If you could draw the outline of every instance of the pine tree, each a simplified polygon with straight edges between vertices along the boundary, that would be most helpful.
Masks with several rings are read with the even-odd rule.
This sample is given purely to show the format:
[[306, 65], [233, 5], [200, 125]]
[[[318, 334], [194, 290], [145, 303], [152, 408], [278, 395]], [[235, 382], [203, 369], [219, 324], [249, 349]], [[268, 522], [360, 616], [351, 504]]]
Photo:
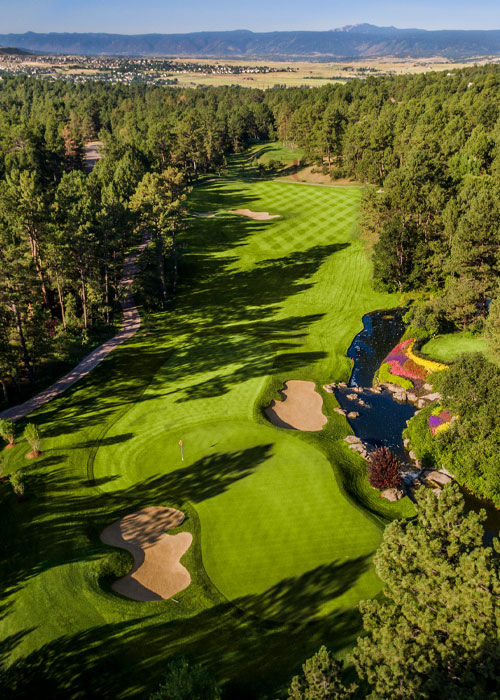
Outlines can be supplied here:
[[178, 657], [169, 663], [162, 683], [156, 692], [150, 695], [150, 700], [220, 700], [221, 695], [219, 687], [208, 671], [199, 664], [191, 662], [184, 657]]
[[343, 662], [335, 659], [332, 653], [328, 651], [326, 647], [322, 646], [317, 653], [303, 664], [302, 675], [293, 677], [288, 696], [289, 700], [347, 700], [354, 696], [357, 686], [353, 684], [348, 687], [344, 685], [342, 678]]
[[483, 528], [481, 523], [486, 515], [471, 512], [464, 516], [464, 500], [455, 484], [443, 489], [439, 500], [430, 489], [421, 489], [417, 494], [418, 510], [416, 522], [395, 521], [386, 528], [383, 541], [375, 558], [376, 571], [385, 584], [385, 600], [366, 601], [360, 605], [366, 636], [359, 639], [353, 657], [359, 676], [371, 686], [370, 699], [477, 698], [495, 698], [500, 655], [500, 548], [496, 539], [493, 547], [483, 547]]

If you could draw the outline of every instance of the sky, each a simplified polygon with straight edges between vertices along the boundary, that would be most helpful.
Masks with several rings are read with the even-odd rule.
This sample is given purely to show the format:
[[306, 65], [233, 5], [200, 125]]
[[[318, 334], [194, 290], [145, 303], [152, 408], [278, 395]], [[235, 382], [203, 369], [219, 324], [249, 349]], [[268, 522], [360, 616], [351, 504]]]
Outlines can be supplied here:
[[130, 34], [147, 33], [180, 33], [196, 31], [244, 29], [255, 31], [299, 30], [325, 30], [365, 22], [381, 26], [414, 27], [426, 29], [500, 29], [500, 4], [499, 0], [385, 0], [358, 0], [352, 3], [341, 0], [198, 0], [0, 0], [0, 33], [47, 32], [101, 32]]

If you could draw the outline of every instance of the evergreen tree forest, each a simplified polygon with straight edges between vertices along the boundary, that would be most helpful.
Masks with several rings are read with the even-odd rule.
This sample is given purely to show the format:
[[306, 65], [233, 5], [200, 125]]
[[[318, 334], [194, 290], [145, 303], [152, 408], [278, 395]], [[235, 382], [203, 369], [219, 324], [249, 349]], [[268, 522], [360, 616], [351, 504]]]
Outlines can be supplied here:
[[[242, 150], [248, 139], [268, 139], [273, 136], [273, 118], [260, 93], [226, 90], [204, 92], [167, 90], [94, 84], [74, 86], [19, 77], [3, 79], [0, 95], [0, 246], [3, 255], [0, 279], [0, 381], [4, 402], [18, 402], [26, 388], [45, 378], [52, 364], [71, 357], [76, 349], [84, 350], [92, 339], [109, 333], [120, 308], [119, 282], [124, 255], [145, 228], [152, 234], [155, 276], [154, 301], [163, 308], [169, 296], [175, 293], [178, 274], [176, 233], [182, 225], [184, 202], [189, 185], [201, 174], [221, 166], [226, 152]], [[90, 173], [84, 161], [84, 143], [100, 138], [106, 155]]]

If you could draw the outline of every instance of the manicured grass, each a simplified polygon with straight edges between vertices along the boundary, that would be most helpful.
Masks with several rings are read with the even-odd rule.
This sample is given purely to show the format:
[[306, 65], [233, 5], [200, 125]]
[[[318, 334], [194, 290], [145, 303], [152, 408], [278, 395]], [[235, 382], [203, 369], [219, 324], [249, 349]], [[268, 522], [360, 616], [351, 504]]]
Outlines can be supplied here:
[[463, 331], [439, 336], [430, 340], [421, 348], [421, 352], [435, 359], [446, 363], [451, 362], [457, 358], [460, 354], [468, 352], [480, 352], [484, 354], [491, 360], [488, 343], [484, 336], [473, 335], [467, 331]]
[[250, 158], [257, 158], [261, 162], [265, 164], [272, 160], [276, 160], [280, 161], [286, 165], [291, 165], [301, 160], [304, 155], [303, 149], [297, 148], [292, 148], [285, 146], [280, 142], [271, 142], [263, 144], [257, 144], [248, 149], [248, 154]]
[[[26, 465], [27, 501], [18, 503], [2, 483], [3, 566], [0, 579], [8, 593], [3, 604], [2, 637], [6, 642], [6, 658], [22, 686], [36, 676], [37, 688], [50, 687], [51, 697], [145, 697], [156, 685], [169, 655], [189, 652], [212, 667], [226, 687], [226, 698], [274, 697], [303, 660], [323, 643], [343, 654], [360, 631], [356, 603], [381, 591], [370, 560], [387, 518], [413, 514], [409, 503], [387, 504], [368, 484], [363, 463], [340, 439], [350, 431], [344, 418], [332, 412], [334, 397], [324, 394], [328, 423], [319, 434], [301, 434], [272, 427], [260, 412], [285, 379], [309, 379], [321, 384], [349, 378], [350, 363], [344, 355], [366, 312], [397, 305], [397, 298], [372, 291], [371, 268], [356, 233], [360, 190], [306, 187], [280, 182], [245, 182], [233, 180], [208, 183], [192, 192], [192, 210], [218, 212], [213, 219], [194, 218], [183, 236], [182, 283], [176, 303], [155, 318], [155, 325], [118, 349], [83, 382], [34, 416], [45, 435], [42, 459], [27, 463], [25, 442], [6, 454], [8, 472]], [[193, 545], [183, 559], [192, 576], [192, 584], [173, 601], [140, 603], [118, 598], [98, 578], [99, 562], [113, 551], [100, 543], [98, 533], [115, 519], [150, 504], [184, 508], [188, 517], [183, 527], [194, 533]], [[280, 218], [264, 223], [226, 213], [234, 207], [280, 214]], [[184, 441], [185, 459], [180, 461], [179, 439]]]

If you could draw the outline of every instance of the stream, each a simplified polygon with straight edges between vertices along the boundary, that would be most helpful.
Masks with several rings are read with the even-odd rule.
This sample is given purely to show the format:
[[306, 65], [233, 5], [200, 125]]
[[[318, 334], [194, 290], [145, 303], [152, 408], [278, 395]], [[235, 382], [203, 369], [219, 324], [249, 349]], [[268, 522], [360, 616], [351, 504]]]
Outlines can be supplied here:
[[[371, 391], [374, 375], [384, 359], [401, 338], [405, 330], [403, 319], [406, 308], [398, 308], [372, 312], [363, 317], [363, 329], [354, 339], [347, 353], [353, 362], [351, 377], [346, 387], [337, 387], [334, 391], [339, 404], [346, 412], [355, 411], [359, 413], [359, 417], [348, 420], [355, 434], [370, 448], [381, 446], [387, 446], [398, 456], [405, 468], [403, 479], [409, 486], [419, 472], [411, 464], [408, 453], [404, 448], [402, 435], [408, 420], [415, 414], [416, 408], [410, 403], [401, 403], [394, 400], [391, 393], [384, 388], [380, 394]], [[487, 518], [484, 524], [487, 541], [497, 535], [500, 529], [500, 510], [496, 509], [493, 503], [479, 498], [460, 487], [465, 500], [467, 510], [479, 511], [482, 507], [486, 512]], [[363, 387], [358, 394], [366, 406], [347, 398], [354, 388]]]

